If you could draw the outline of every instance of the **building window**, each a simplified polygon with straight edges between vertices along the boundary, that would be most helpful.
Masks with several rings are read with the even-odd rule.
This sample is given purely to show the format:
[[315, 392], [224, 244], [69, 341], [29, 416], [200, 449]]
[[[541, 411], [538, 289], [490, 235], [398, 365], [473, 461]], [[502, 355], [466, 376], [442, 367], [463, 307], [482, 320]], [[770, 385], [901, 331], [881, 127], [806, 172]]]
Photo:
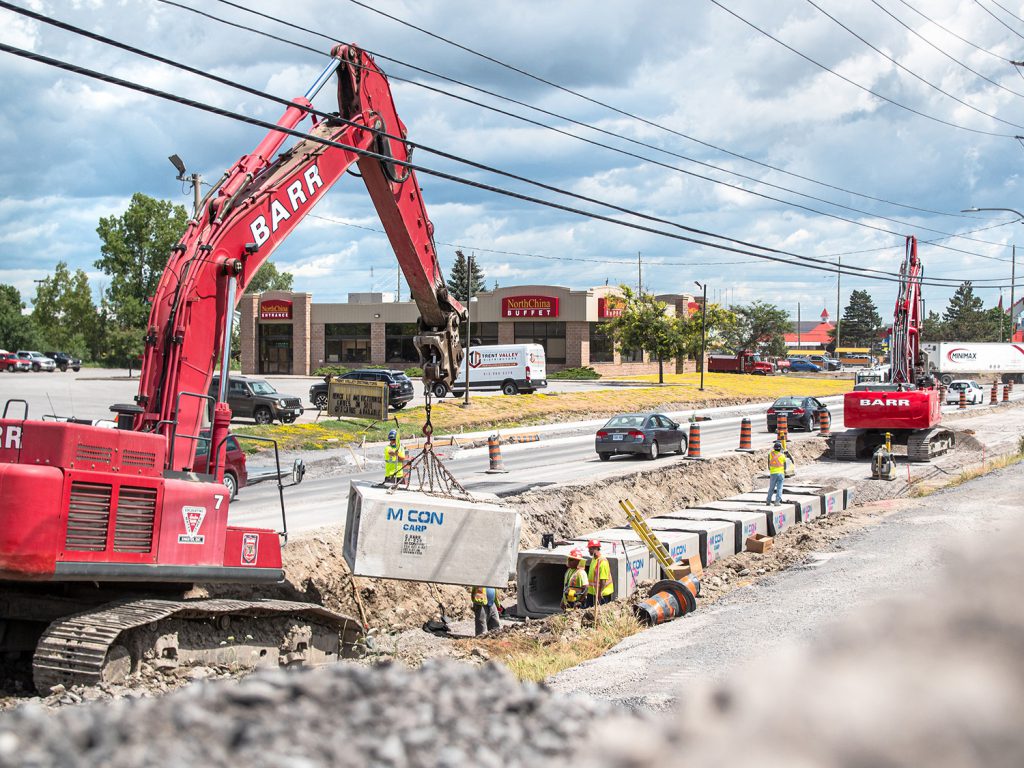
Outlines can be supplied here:
[[499, 323], [495, 322], [473, 322], [470, 329], [470, 347], [478, 346], [495, 345], [499, 344]]
[[590, 352], [589, 359], [590, 363], [614, 363], [614, 343], [612, 337], [602, 330], [603, 323], [589, 323], [589, 342]]
[[412, 338], [418, 334], [418, 325], [414, 323], [386, 323], [385, 328], [385, 360], [389, 363], [417, 363], [419, 359]]
[[344, 324], [325, 324], [325, 363], [354, 363], [369, 362], [371, 353], [370, 323], [364, 323]]
[[544, 347], [546, 362], [553, 364], [565, 364], [566, 357], [565, 322], [515, 322], [514, 327], [514, 338], [516, 344], [535, 343]]
[[620, 352], [620, 359], [622, 363], [640, 363], [644, 362], [642, 349], [622, 349]]

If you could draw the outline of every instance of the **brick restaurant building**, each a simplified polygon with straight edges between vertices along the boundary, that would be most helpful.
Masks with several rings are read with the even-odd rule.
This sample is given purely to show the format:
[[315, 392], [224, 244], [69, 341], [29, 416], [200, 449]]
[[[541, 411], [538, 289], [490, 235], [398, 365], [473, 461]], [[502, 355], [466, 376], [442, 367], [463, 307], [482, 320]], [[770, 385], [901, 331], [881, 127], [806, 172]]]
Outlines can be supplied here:
[[[419, 362], [412, 342], [419, 314], [415, 302], [395, 302], [386, 294], [350, 294], [348, 303], [317, 304], [311, 294], [275, 291], [243, 296], [240, 306], [240, 352], [243, 373], [268, 375], [281, 374], [309, 375], [323, 365], [342, 365], [348, 367], [408, 367]], [[599, 324], [615, 315], [618, 289], [607, 285], [578, 291], [558, 286], [529, 285], [505, 287], [474, 297], [471, 309], [471, 337], [476, 345], [538, 343], [545, 347], [548, 370], [588, 366], [606, 375], [657, 373], [657, 362], [643, 352], [616, 349], [609, 338], [600, 332]], [[668, 304], [668, 313], [692, 305], [694, 298], [688, 295], [658, 296]], [[666, 361], [666, 371], [677, 369], [673, 361]], [[465, 326], [461, 330], [465, 344]]]

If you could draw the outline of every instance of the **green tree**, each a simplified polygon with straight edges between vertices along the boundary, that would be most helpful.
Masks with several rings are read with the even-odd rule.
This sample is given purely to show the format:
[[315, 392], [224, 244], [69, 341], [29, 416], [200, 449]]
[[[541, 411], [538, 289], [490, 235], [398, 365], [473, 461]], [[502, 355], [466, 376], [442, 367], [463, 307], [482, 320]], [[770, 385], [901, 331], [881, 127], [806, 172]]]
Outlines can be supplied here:
[[736, 315], [728, 309], [717, 304], [709, 303], [706, 314], [707, 326], [707, 335], [705, 340], [702, 334], [704, 319], [704, 313], [698, 310], [689, 316], [680, 318], [682, 326], [683, 342], [681, 352], [687, 356], [698, 361], [698, 370], [703, 363], [701, 359], [701, 346], [706, 342], [706, 349], [711, 350], [723, 347], [725, 338], [737, 321]]
[[983, 300], [974, 294], [972, 281], [965, 281], [957, 289], [950, 301], [943, 316], [943, 329], [947, 336], [946, 341], [974, 342], [999, 341], [999, 315], [985, 310]]
[[786, 311], [767, 303], [756, 301], [748, 305], [735, 305], [730, 307], [736, 321], [722, 331], [721, 345], [732, 353], [737, 354], [746, 351], [781, 357], [786, 354], [785, 336], [790, 330], [790, 321]]
[[86, 272], [78, 268], [72, 275], [64, 261], [57, 263], [53, 275], [44, 279], [38, 284], [33, 305], [32, 319], [45, 346], [70, 353], [88, 359], [94, 359], [102, 345], [99, 335], [99, 319]]
[[186, 227], [188, 216], [184, 207], [136, 193], [132, 198], [128, 208], [123, 214], [99, 219], [97, 231], [101, 241], [101, 257], [94, 265], [112, 279], [104, 297], [107, 311], [120, 329], [137, 329], [141, 336], [149, 315], [148, 299], [153, 296], [173, 248], [179, 240]]
[[945, 329], [945, 325], [942, 318], [937, 312], [929, 311], [922, 324], [921, 338], [923, 342], [938, 342], [946, 340], [947, 337]]
[[476, 257], [468, 259], [461, 250], [456, 250], [456, 256], [447, 283], [448, 293], [462, 303], [467, 302], [469, 297], [467, 290], [467, 273], [469, 269], [469, 263], [472, 263], [472, 273], [469, 279], [471, 291], [474, 296], [486, 291], [485, 275], [480, 268]]
[[20, 292], [13, 286], [5, 284], [0, 284], [0, 343], [9, 351], [15, 351], [19, 349], [32, 349], [36, 348], [37, 335], [31, 317], [23, 313], [25, 306], [21, 299]]
[[245, 294], [256, 294], [272, 290], [289, 291], [293, 290], [294, 274], [284, 271], [279, 271], [273, 263], [268, 261], [259, 269], [250, 281], [245, 290]]
[[603, 331], [612, 337], [619, 346], [630, 349], [642, 349], [658, 360], [659, 368], [659, 383], [663, 383], [663, 362], [683, 353], [686, 337], [684, 329], [686, 321], [666, 314], [667, 305], [648, 293], [635, 294], [628, 286], [622, 285], [621, 315], [602, 324]]
[[[854, 290], [851, 294], [849, 302], [844, 311], [841, 321], [841, 335], [840, 340], [843, 346], [854, 347], [871, 347], [877, 343], [879, 334], [883, 327], [882, 318], [868, 291], [864, 290]], [[828, 332], [830, 338], [834, 343], [836, 336], [836, 329], [834, 328]]]

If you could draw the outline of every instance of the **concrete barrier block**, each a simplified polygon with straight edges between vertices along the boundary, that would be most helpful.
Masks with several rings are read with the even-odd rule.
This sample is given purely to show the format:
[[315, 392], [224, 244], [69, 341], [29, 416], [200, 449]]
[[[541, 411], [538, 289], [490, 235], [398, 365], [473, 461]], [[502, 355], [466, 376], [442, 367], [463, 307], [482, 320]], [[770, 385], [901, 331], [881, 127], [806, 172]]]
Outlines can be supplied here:
[[787, 484], [783, 491], [790, 490], [795, 493], [805, 493], [819, 495], [823, 498], [823, 514], [834, 514], [848, 508], [852, 502], [854, 492], [852, 487], [842, 487], [832, 490], [826, 490], [818, 486], [794, 484]]
[[[517, 591], [517, 613], [524, 616], [541, 617], [561, 612], [561, 602], [567, 555], [574, 549], [581, 549], [585, 555], [585, 540], [562, 545], [550, 549], [540, 548], [519, 552], [516, 571]], [[602, 541], [602, 554], [608, 559], [614, 588], [613, 599], [622, 599], [635, 591], [637, 583], [645, 578], [640, 575], [649, 572], [651, 556], [645, 545], [635, 542], [626, 541], [624, 546], [620, 543], [615, 553], [603, 551], [606, 542]]]
[[696, 519], [681, 517], [681, 513], [671, 513], [648, 519], [648, 524], [652, 526], [657, 525], [663, 530], [671, 525], [672, 529], [696, 533], [700, 538], [700, 552], [703, 566], [706, 567], [717, 560], [736, 554], [735, 525], [731, 522]]
[[362, 576], [447, 584], [504, 588], [515, 568], [520, 532], [520, 515], [515, 511], [490, 503], [442, 498], [416, 492], [380, 488], [364, 483], [352, 483], [349, 497], [343, 554], [353, 573]]
[[797, 522], [796, 509], [789, 504], [772, 507], [761, 503], [728, 499], [719, 501], [709, 502], [701, 505], [706, 508], [715, 509], [752, 511], [764, 515], [768, 529], [768, 535], [774, 537]]
[[[805, 494], [795, 493], [784, 487], [782, 497], [784, 505], [791, 505], [796, 515], [796, 522], [808, 522], [824, 514], [823, 496], [815, 494]], [[767, 495], [767, 487], [732, 498], [751, 501], [764, 499]]]

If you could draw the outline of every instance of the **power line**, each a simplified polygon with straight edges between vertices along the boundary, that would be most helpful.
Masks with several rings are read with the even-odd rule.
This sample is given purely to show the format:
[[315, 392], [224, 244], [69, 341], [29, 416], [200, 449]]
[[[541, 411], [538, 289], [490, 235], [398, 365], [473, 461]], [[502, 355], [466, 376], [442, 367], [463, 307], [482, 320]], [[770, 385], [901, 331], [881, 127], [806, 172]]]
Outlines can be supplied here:
[[[265, 121], [165, 92], [9, 45], [0, 44], [0, 50], [37, 62], [221, 116], [352, 152], [365, 156], [389, 161], [433, 176], [516, 199], [654, 234], [765, 260], [827, 272], [840, 272], [834, 266], [822, 259], [757, 245], [638, 212], [554, 187], [436, 150], [429, 150], [436, 154], [489, 172], [536, 186], [556, 193], [599, 205], [636, 217], [695, 233], [780, 255], [772, 256], [701, 240], [629, 222], [467, 179], [412, 163], [399, 161], [373, 152], [312, 136]], [[889, 272], [860, 267], [846, 270], [848, 274], [870, 279], [894, 282], [900, 281]], [[936, 278], [928, 283], [948, 287], [945, 282], [961, 282], [960, 278]], [[791, 261], [780, 256], [790, 256], [816, 264], [805, 264]], [[882, 275], [875, 277], [868, 272]]]
[[984, 111], [936, 85], [907, 67], [893, 57], [887, 54], [834, 16], [823, 9], [813, 0], [806, 0], [806, 2], [858, 40], [903, 71], [927, 86], [981, 115], [1015, 128], [1024, 128], [1024, 125], [1016, 124]]
[[990, 16], [1013, 34], [1024, 39], [1024, 35], [1022, 35], [1016, 30], [995, 14], [978, 0], [975, 0], [975, 3]]
[[[837, 191], [894, 206], [936, 215], [958, 217], [955, 213], [934, 210], [897, 202], [859, 192], [801, 175], [702, 140], [591, 97], [507, 63], [376, 8], [371, 7], [357, 0], [349, 0], [354, 4], [464, 51], [529, 78], [626, 117], [752, 164]], [[769, 186], [776, 186], [763, 181], [668, 151], [662, 148], [602, 129], [512, 98], [406, 62], [378, 51], [366, 49], [376, 57], [520, 106], [633, 143], [662, 152], [730, 174], [750, 179]], [[333, 42], [334, 39], [322, 33], [243, 6], [228, 0], [215, 0], [220, 3], [248, 13]], [[784, 187], [776, 187], [787, 191], [834, 205], [840, 204], [818, 198]], [[427, 88], [424, 84], [409, 80], [404, 81]], [[454, 95], [440, 89], [435, 91], [448, 96]], [[258, 34], [263, 34], [260, 30], [245, 28]], [[224, 22], [234, 26], [241, 26], [233, 22]], [[488, 106], [467, 100], [479, 106]], [[537, 125], [554, 130], [542, 124]]]
[[707, 0], [738, 20], [806, 61], [838, 78], [860, 90], [865, 92], [890, 104], [927, 119], [953, 128], [974, 133], [1002, 138], [1013, 138], [1013, 134], [1006, 134], [960, 125], [928, 114], [890, 98], [856, 82], [830, 68], [791, 46], [724, 5], [718, 0]]
[[[902, 221], [804, 193], [726, 169], [682, 155], [599, 128], [547, 110], [541, 109], [517, 100], [420, 67], [372, 50], [366, 50], [374, 56], [447, 81], [551, 116], [625, 141], [643, 146], [728, 174], [749, 180], [753, 182], [862, 214], [869, 217], [890, 221], [903, 227], [931, 232], [945, 237], [931, 241], [939, 248], [991, 260], [1010, 261], [969, 251], [943, 244], [938, 240], [946, 238], [958, 238], [1006, 248], [1004, 244], [969, 237], [962, 233], [951, 233]], [[721, 185], [751, 195], [858, 226], [901, 237], [901, 233], [870, 224], [775, 197], [684, 169], [577, 135], [501, 109], [413, 80], [406, 79], [392, 74], [389, 79], [408, 83], [527, 123], [586, 143], [613, 151], [712, 183]], [[216, 0], [220, 3], [284, 25], [334, 42], [334, 39], [320, 32], [297, 25], [239, 5], [229, 0]], [[286, 43], [292, 41], [203, 12], [196, 12], [205, 17]], [[957, 215], [884, 201], [889, 204], [938, 215]], [[162, 3], [186, 10], [195, 10], [171, 0], [156, 0]], [[405, 24], [410, 23], [375, 10], [375, 12]], [[409, 26], [443, 40], [447, 40], [413, 25]], [[324, 55], [300, 43], [294, 43], [298, 47]], [[465, 50], [472, 50], [452, 41], [452, 44]], [[478, 54], [489, 60], [498, 61], [483, 54]], [[557, 86], [571, 93], [577, 92]], [[510, 65], [503, 65], [519, 71]], [[434, 151], [429, 148], [423, 147], [427, 151]], [[546, 83], [550, 81], [537, 78]], [[353, 0], [356, 5], [363, 5]], [[857, 194], [843, 189], [850, 194]]]
[[964, 43], [983, 53], [985, 53], [1006, 63], [1011, 63], [1010, 60], [999, 54], [989, 50], [963, 37], [954, 31], [941, 24], [918, 9], [905, 0], [897, 0], [902, 4], [928, 22]]
[[870, 0], [874, 5], [904, 28], [938, 52], [953, 62], [980, 78], [990, 83], [1000, 89], [1017, 96], [1024, 97], [1024, 94], [1013, 90], [977, 71], [953, 56], [929, 40], [917, 31], [900, 19], [876, 0]]

